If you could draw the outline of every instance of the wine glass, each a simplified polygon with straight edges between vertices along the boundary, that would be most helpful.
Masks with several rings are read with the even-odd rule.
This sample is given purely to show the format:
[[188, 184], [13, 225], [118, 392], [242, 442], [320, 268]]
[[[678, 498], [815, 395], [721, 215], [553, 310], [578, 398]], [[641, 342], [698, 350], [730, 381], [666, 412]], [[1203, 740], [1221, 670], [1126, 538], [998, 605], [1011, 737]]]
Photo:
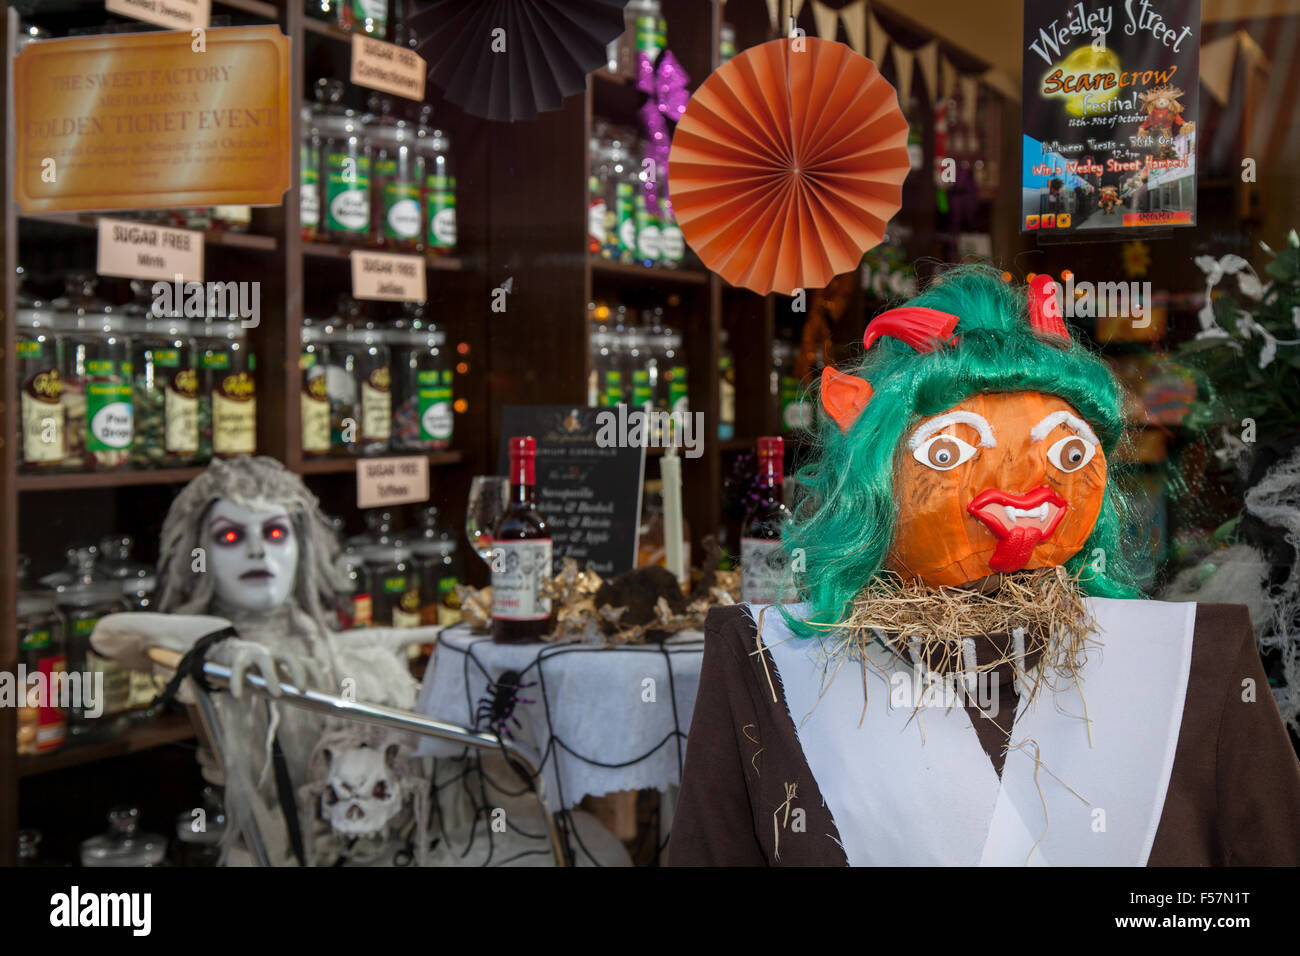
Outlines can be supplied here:
[[509, 495], [509, 482], [505, 477], [493, 476], [475, 476], [472, 480], [467, 506], [465, 528], [467, 536], [479, 557], [490, 566], [494, 531], [506, 509]]

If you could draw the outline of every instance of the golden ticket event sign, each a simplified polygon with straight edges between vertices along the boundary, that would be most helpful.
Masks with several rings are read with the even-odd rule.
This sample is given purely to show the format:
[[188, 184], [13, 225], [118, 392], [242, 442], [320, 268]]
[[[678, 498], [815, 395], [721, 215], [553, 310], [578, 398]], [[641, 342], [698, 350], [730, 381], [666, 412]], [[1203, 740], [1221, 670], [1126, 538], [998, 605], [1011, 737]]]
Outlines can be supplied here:
[[108, 12], [131, 17], [170, 29], [185, 30], [208, 27], [210, 20], [210, 0], [106, 0], [106, 8]]
[[13, 63], [16, 136], [15, 197], [25, 213], [218, 205], [278, 205], [290, 183], [292, 154], [288, 40], [274, 25], [207, 30], [201, 38], [178, 32], [82, 37], [28, 43]]

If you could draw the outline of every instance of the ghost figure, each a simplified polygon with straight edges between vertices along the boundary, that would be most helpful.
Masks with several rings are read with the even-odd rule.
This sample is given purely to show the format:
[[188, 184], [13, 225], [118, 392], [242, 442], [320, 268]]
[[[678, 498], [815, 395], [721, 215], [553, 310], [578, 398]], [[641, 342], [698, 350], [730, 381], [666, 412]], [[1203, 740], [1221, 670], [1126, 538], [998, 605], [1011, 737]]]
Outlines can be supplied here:
[[[97, 653], [137, 670], [152, 670], [148, 652], [156, 647], [186, 653], [199, 638], [231, 627], [236, 634], [210, 648], [208, 658], [232, 668], [231, 695], [213, 695], [219, 718], [220, 756], [199, 752], [207, 778], [225, 786], [230, 827], [222, 861], [239, 862], [249, 847], [246, 830], [254, 822], [272, 864], [293, 864], [295, 857], [272, 771], [272, 744], [278, 741], [295, 790], [306, 782], [308, 759], [322, 734], [343, 724], [303, 710], [243, 696], [243, 673], [259, 671], [276, 697], [282, 681], [366, 702], [406, 709], [414, 707], [416, 686], [406, 663], [406, 647], [434, 640], [437, 628], [335, 630], [334, 605], [341, 584], [333, 565], [337, 546], [315, 498], [297, 476], [271, 457], [240, 457], [217, 461], [187, 485], [173, 501], [163, 525], [159, 562], [159, 613], [122, 613], [102, 617], [91, 639]], [[305, 863], [313, 856], [314, 808], [299, 805]]]

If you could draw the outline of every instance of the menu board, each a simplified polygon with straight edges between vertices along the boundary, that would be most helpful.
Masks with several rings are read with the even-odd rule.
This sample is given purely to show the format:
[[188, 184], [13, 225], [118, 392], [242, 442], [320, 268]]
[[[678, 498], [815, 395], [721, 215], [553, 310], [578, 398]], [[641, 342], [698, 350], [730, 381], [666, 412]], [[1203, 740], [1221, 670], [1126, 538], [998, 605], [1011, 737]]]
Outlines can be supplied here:
[[571, 557], [606, 578], [635, 567], [645, 459], [645, 446], [603, 447], [597, 442], [597, 408], [566, 406], [507, 406], [503, 409], [498, 474], [509, 474], [508, 439], [515, 436], [532, 436], [536, 442], [537, 507], [552, 533], [556, 572], [563, 557]]
[[197, 38], [186, 31], [76, 37], [28, 42], [13, 61], [15, 130], [14, 196], [25, 213], [220, 205], [278, 205], [291, 182], [291, 105], [289, 101], [289, 42], [275, 25], [210, 29]]
[[1117, 0], [1103, 3], [1060, 0], [1026, 0], [1023, 37], [1022, 192], [1021, 230], [1049, 238], [1194, 225], [1196, 212], [1196, 122], [1198, 117], [1200, 0]]

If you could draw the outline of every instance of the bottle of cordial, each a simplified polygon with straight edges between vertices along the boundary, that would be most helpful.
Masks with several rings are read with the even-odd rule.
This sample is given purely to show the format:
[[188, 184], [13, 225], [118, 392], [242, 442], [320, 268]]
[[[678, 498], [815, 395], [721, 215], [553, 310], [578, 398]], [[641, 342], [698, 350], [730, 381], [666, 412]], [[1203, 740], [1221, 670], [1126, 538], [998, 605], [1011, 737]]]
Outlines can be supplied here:
[[779, 437], [760, 437], [758, 441], [758, 502], [745, 518], [741, 533], [741, 581], [742, 601], [758, 605], [786, 602], [794, 599], [787, 576], [787, 556], [781, 540], [782, 525], [791, 516], [783, 501], [783, 439]]
[[550, 531], [536, 508], [535, 470], [536, 447], [534, 437], [524, 436], [509, 439], [511, 491], [508, 509], [495, 528], [491, 565], [493, 640], [502, 643], [521, 643], [535, 640], [550, 631], [553, 622], [550, 599], [542, 594], [543, 583], [552, 575], [552, 541]]

